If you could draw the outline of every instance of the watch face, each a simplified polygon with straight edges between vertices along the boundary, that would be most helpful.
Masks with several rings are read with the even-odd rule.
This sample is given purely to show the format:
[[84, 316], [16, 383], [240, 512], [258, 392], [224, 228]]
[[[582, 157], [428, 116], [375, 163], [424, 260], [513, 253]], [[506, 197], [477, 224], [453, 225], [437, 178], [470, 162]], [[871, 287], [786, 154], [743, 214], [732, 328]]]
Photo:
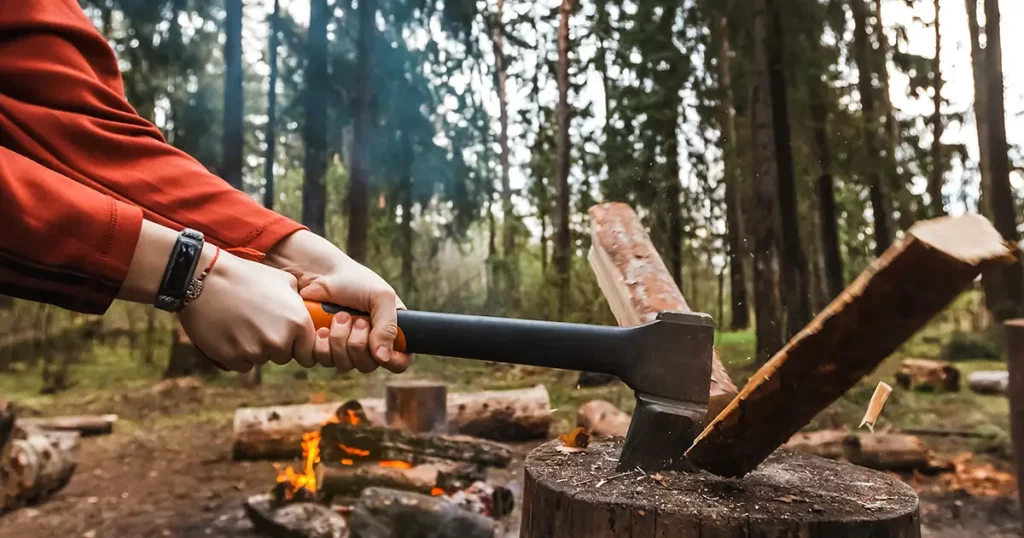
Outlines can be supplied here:
[[192, 261], [198, 257], [199, 253], [199, 246], [191, 243], [186, 243], [182, 242], [180, 249], [176, 251], [174, 259], [171, 262], [171, 270], [167, 280], [167, 289], [175, 293], [184, 293], [189, 282], [188, 282], [192, 267]]

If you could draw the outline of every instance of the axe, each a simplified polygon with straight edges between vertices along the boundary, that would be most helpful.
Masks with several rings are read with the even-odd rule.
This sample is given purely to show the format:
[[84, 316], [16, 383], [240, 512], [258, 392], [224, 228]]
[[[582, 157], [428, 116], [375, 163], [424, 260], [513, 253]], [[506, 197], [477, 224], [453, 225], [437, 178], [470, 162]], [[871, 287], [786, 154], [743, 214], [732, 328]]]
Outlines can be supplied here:
[[[619, 471], [633, 470], [638, 467], [647, 472], [693, 469], [683, 454], [701, 432], [709, 398], [714, 326], [710, 316], [702, 313], [664, 311], [652, 322], [634, 328], [399, 310], [396, 350], [402, 352], [608, 374], [616, 376], [635, 392], [636, 406], [618, 462]], [[316, 328], [329, 327], [335, 314], [342, 312], [371, 321], [369, 314], [333, 304], [305, 301]]]

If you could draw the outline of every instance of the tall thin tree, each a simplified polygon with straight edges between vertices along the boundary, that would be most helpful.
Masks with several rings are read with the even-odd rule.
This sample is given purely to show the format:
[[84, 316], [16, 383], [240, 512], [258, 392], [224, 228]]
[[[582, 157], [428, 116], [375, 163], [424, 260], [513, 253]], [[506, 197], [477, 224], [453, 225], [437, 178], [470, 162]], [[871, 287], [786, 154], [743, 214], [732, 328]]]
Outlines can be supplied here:
[[[1013, 191], [1009, 179], [1010, 169], [1005, 124], [1005, 112], [1001, 45], [1000, 12], [998, 0], [984, 0], [986, 21], [985, 27], [986, 45], [985, 63], [988, 115], [989, 170], [991, 174], [991, 191], [988, 195], [994, 218], [994, 225], [1006, 241], [1012, 245], [1017, 245], [1021, 237], [1018, 232]], [[988, 303], [996, 306], [991, 313], [1000, 321], [1021, 315], [1024, 302], [1024, 272], [1019, 258], [1015, 263], [991, 270], [983, 279], [998, 271], [999, 285], [992, 291], [998, 294], [997, 299]]]
[[772, 118], [771, 79], [768, 54], [767, 27], [770, 23], [767, 0], [753, 0], [751, 15], [754, 58], [750, 83], [753, 145], [754, 203], [749, 212], [750, 226], [754, 247], [754, 294], [757, 358], [764, 362], [783, 346], [783, 317], [779, 283], [779, 258], [778, 230], [780, 221], [778, 203], [778, 168], [775, 162], [775, 145]]
[[242, 23], [243, 9], [242, 0], [226, 0], [224, 60], [225, 64], [223, 145], [223, 161], [221, 173], [228, 183], [238, 189], [242, 189], [243, 143], [243, 107], [244, 103], [242, 57]]
[[875, 232], [875, 252], [878, 257], [890, 246], [893, 236], [890, 207], [884, 182], [881, 179], [880, 169], [881, 151], [879, 145], [879, 129], [880, 123], [875, 104], [876, 92], [873, 81], [874, 77], [871, 58], [871, 53], [874, 48], [867, 33], [867, 7], [864, 0], [849, 0], [854, 21], [854, 57], [858, 70], [858, 89], [860, 96], [863, 125], [864, 147], [867, 154], [865, 163], [866, 171], [866, 182], [868, 186]]
[[732, 84], [731, 61], [732, 52], [730, 44], [728, 18], [724, 13], [717, 17], [717, 27], [719, 36], [718, 75], [721, 115], [721, 141], [723, 156], [723, 169], [725, 188], [725, 198], [731, 305], [731, 329], [736, 330], [746, 329], [749, 325], [749, 306], [747, 302], [747, 293], [745, 270], [747, 252], [744, 246], [743, 210], [741, 200], [741, 170], [738, 158], [734, 100]]
[[556, 148], [556, 198], [555, 211], [553, 260], [557, 276], [558, 296], [558, 315], [561, 319], [566, 313], [569, 299], [571, 248], [569, 224], [570, 199], [569, 172], [570, 145], [569, 132], [571, 118], [568, 102], [569, 82], [569, 20], [573, 7], [573, 0], [562, 0], [560, 7], [560, 21], [558, 31], [558, 56], [556, 72], [558, 90]]
[[933, 92], [933, 112], [931, 120], [933, 129], [933, 140], [931, 150], [931, 167], [928, 184], [928, 190], [931, 206], [931, 212], [932, 216], [946, 215], [942, 193], [944, 165], [944, 150], [941, 140], [944, 130], [944, 124], [941, 110], [943, 99], [942, 95], [943, 83], [941, 71], [940, 0], [934, 0], [934, 32], [935, 52], [932, 62]]
[[971, 47], [972, 73], [974, 84], [974, 97], [973, 108], [978, 139], [979, 155], [978, 163], [981, 187], [980, 192], [979, 207], [980, 213], [993, 220], [993, 213], [988, 200], [991, 189], [991, 179], [989, 155], [988, 93], [986, 81], [986, 49], [982, 48], [981, 41], [981, 33], [978, 17], [978, 0], [965, 0], [965, 4]]
[[502, 292], [506, 301], [514, 301], [517, 296], [515, 292], [517, 278], [515, 244], [515, 221], [510, 178], [509, 120], [506, 90], [508, 75], [507, 57], [505, 47], [504, 0], [497, 0], [497, 7], [494, 38], [495, 72], [499, 110], [499, 135], [501, 178], [501, 193], [503, 220], [502, 225], [502, 257], [499, 272], [501, 279]]
[[274, 209], [275, 189], [274, 167], [276, 151], [277, 89], [277, 84], [279, 69], [277, 58], [278, 49], [280, 6], [279, 0], [274, 0], [273, 10], [269, 20], [269, 39], [267, 60], [270, 70], [268, 84], [267, 124], [265, 130], [265, 138], [266, 144], [264, 160], [264, 192], [263, 203], [266, 208]]
[[356, 96], [354, 106], [353, 153], [349, 189], [346, 202], [348, 215], [347, 253], [356, 261], [365, 262], [367, 248], [368, 218], [368, 189], [370, 169], [371, 105], [372, 93], [372, 47], [375, 37], [375, 20], [376, 9], [375, 0], [360, 0], [358, 4], [358, 23], [356, 85]]
[[307, 61], [305, 75], [306, 96], [304, 101], [305, 121], [304, 137], [305, 147], [302, 212], [302, 223], [315, 233], [325, 236], [326, 206], [326, 195], [325, 176], [328, 163], [327, 138], [327, 97], [329, 92], [327, 24], [329, 13], [326, 0], [310, 0], [310, 22], [306, 47]]

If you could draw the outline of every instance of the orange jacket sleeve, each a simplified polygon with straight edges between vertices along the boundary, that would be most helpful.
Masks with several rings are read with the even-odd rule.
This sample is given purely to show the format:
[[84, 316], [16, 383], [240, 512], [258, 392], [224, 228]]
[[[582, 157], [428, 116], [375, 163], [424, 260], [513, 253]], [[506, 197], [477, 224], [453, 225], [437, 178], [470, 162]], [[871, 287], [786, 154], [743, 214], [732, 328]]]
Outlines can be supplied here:
[[210, 241], [226, 248], [249, 247], [263, 252], [303, 226], [263, 207], [207, 170], [198, 161], [167, 143], [155, 126], [139, 116], [125, 98], [117, 61], [111, 48], [94, 27], [75, 0], [20, 0], [0, 3], [0, 109], [0, 144], [84, 185], [141, 208], [147, 219], [175, 229], [188, 226], [204, 232]]
[[117, 295], [128, 271], [141, 229], [143, 216], [140, 209], [82, 185], [7, 149], [0, 147], [0, 277], [0, 294], [57, 305], [72, 310], [87, 313], [103, 313]]

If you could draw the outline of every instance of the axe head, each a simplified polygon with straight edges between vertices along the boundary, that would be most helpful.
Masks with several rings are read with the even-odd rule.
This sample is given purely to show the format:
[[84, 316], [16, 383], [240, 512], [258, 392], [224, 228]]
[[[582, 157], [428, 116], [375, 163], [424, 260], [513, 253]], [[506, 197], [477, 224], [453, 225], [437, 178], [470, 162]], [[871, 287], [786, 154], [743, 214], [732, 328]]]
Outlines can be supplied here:
[[618, 467], [621, 472], [639, 468], [649, 473], [664, 470], [693, 470], [684, 454], [702, 430], [708, 404], [713, 355], [714, 323], [709, 315], [701, 313], [665, 311], [659, 314], [654, 322], [636, 328], [634, 337], [639, 348], [633, 352], [634, 364], [622, 369], [621, 380], [635, 391], [636, 406], [619, 459]]

